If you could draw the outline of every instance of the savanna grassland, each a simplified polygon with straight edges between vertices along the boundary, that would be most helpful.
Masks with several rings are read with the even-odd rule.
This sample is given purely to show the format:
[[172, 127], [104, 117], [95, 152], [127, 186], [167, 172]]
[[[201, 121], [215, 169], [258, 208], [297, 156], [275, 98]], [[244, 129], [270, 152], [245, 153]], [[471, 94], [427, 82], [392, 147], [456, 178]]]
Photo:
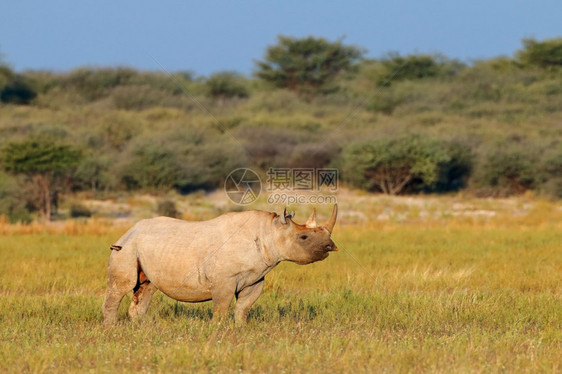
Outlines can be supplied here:
[[[278, 43], [268, 48], [253, 77], [225, 71], [204, 78], [188, 72], [143, 72], [130, 67], [85, 67], [66, 72], [30, 71], [18, 73], [0, 62], [0, 372], [317, 372], [562, 372], [562, 38], [540, 41], [526, 40], [514, 56], [464, 63], [439, 55], [390, 55], [375, 59], [363, 58], [361, 50], [311, 37], [302, 39], [280, 37]], [[248, 326], [240, 328], [231, 323], [213, 324], [211, 303], [181, 304], [157, 293], [144, 321], [132, 324], [126, 314], [131, 295], [124, 297], [116, 327], [102, 328], [101, 306], [104, 296], [109, 248], [136, 220], [162, 214], [195, 221], [244, 208], [229, 202], [223, 189], [227, 175], [236, 168], [252, 168], [264, 179], [269, 168], [326, 168], [339, 170], [337, 196], [340, 212], [333, 237], [340, 250], [325, 261], [307, 266], [283, 263], [266, 277], [264, 292], [250, 311]], [[281, 212], [285, 203], [272, 206], [263, 192], [250, 208]], [[311, 208], [297, 204], [297, 222], [303, 223]], [[319, 216], [327, 217], [332, 206], [318, 204]], [[320, 59], [308, 59], [310, 50]]]
[[[56, 226], [2, 224], [0, 246], [0, 372], [187, 372], [191, 371], [302, 372], [320, 371], [337, 372], [559, 372], [562, 368], [562, 210], [559, 204], [528, 197], [503, 201], [505, 206], [494, 200], [472, 200], [472, 210], [467, 208], [467, 199], [433, 198], [434, 205], [412, 203], [411, 198], [370, 198], [357, 196], [353, 199], [371, 219], [362, 221], [343, 209], [333, 237], [341, 250], [324, 261], [304, 267], [284, 262], [267, 276], [265, 290], [251, 310], [247, 327], [235, 327], [232, 322], [217, 326], [211, 322], [211, 303], [182, 304], [157, 293], [144, 321], [133, 325], [126, 315], [130, 294], [121, 306], [118, 325], [104, 329], [100, 310], [104, 293], [109, 245], [126, 230], [103, 221], [71, 222]], [[459, 214], [443, 211], [455, 205]], [[299, 223], [307, 212], [298, 212]]]

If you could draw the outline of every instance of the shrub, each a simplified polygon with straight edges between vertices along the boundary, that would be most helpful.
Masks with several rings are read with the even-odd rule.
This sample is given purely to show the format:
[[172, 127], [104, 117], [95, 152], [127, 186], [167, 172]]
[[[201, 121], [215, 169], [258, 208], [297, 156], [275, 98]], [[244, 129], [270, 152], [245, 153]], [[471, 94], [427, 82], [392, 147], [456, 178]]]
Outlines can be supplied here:
[[109, 90], [120, 85], [124, 85], [130, 82], [138, 73], [136, 70], [129, 68], [104, 68], [100, 69], [82, 68], [77, 69], [62, 78], [61, 85], [67, 88], [73, 88], [88, 101], [93, 101], [107, 95]]
[[110, 96], [116, 108], [127, 110], [141, 110], [159, 105], [170, 95], [162, 91], [154, 89], [147, 85], [139, 85], [137, 86], [120, 86], [113, 89]]
[[349, 181], [360, 187], [393, 195], [399, 194], [411, 186], [421, 186], [429, 188], [433, 188], [437, 182], [444, 164], [450, 161], [450, 157], [447, 153], [445, 148], [441, 142], [415, 135], [390, 138], [380, 138], [349, 146], [344, 150], [342, 175]]
[[543, 68], [562, 67], [562, 38], [556, 38], [552, 39], [548, 39], [543, 41], [537, 41], [533, 39], [523, 39], [523, 49], [517, 52], [517, 57], [520, 63], [525, 66], [537, 66]]
[[132, 86], [146, 86], [157, 92], [160, 92], [169, 95], [178, 96], [184, 94], [185, 85], [193, 81], [192, 77], [187, 73], [183, 74], [178, 73], [172, 74], [157, 72], [140, 72], [132, 77], [127, 83]]
[[543, 155], [541, 171], [544, 175], [544, 181], [540, 187], [540, 190], [547, 195], [557, 198], [562, 198], [562, 148], [560, 144], [556, 143]]
[[83, 158], [77, 166], [74, 176], [74, 187], [82, 190], [89, 189], [94, 192], [111, 187], [115, 187], [116, 184], [109, 170], [112, 162], [112, 157], [105, 152], [91, 153]]
[[123, 154], [123, 162], [118, 173], [122, 176], [122, 181], [127, 189], [145, 188], [163, 190], [174, 188], [183, 193], [201, 189], [210, 189], [219, 187], [230, 172], [234, 169], [241, 166], [247, 166], [247, 159], [239, 144], [230, 141], [223, 137], [206, 135], [194, 143], [192, 135], [189, 140], [177, 134], [171, 133], [161, 137], [140, 139]]
[[338, 147], [332, 143], [325, 143], [318, 141], [320, 142], [312, 142], [300, 143], [295, 146], [288, 158], [288, 166], [294, 168], [301, 168], [305, 167], [314, 168], [318, 168], [327, 167], [333, 160], [337, 158], [339, 151]]
[[441, 163], [439, 172], [439, 176], [435, 186], [434, 191], [439, 192], [446, 192], [457, 191], [466, 187], [473, 171], [475, 158], [472, 146], [466, 142], [454, 140], [447, 144], [443, 144], [449, 157], [446, 162]]
[[245, 140], [244, 144], [250, 155], [253, 164], [266, 171], [269, 167], [287, 167], [290, 155], [293, 153], [295, 146], [299, 143], [296, 131], [286, 128], [278, 128], [263, 126], [253, 126], [251, 127], [243, 127], [238, 130], [236, 134], [237, 137]]
[[386, 115], [391, 115], [395, 110], [399, 106], [409, 100], [411, 93], [400, 89], [394, 86], [390, 87], [385, 87], [376, 92], [376, 95], [371, 99], [367, 109], [377, 112], [380, 112]]
[[79, 203], [73, 203], [70, 208], [70, 216], [73, 218], [87, 217], [91, 217], [92, 213], [87, 207]]
[[167, 200], [162, 200], [157, 203], [157, 214], [164, 216], [175, 218], [177, 218], [180, 216], [180, 212], [177, 209], [175, 202], [172, 200], [165, 199]]
[[14, 73], [8, 66], [4, 65], [3, 65], [0, 60], [0, 91], [12, 80], [15, 74]]
[[538, 166], [538, 150], [527, 145], [499, 143], [492, 148], [485, 151], [481, 157], [479, 168], [476, 178], [476, 183], [483, 187], [490, 187], [495, 190], [495, 194], [517, 194], [536, 187], [543, 177]]
[[0, 91], [0, 101], [7, 103], [13, 104], [26, 105], [30, 103], [37, 95], [36, 93], [22, 77], [16, 75], [13, 79], [8, 82]]
[[299, 97], [292, 91], [284, 89], [279, 89], [268, 92], [260, 92], [252, 96], [252, 100], [250, 102], [250, 107], [254, 112], [263, 111], [267, 111], [271, 113], [279, 112], [282, 113], [302, 111], [306, 108], [305, 105]]
[[228, 139], [214, 138], [190, 148], [186, 155], [182, 157], [181, 161], [182, 169], [181, 179], [177, 182], [175, 186], [180, 192], [185, 193], [201, 189], [214, 189], [220, 187], [224, 182], [228, 174], [234, 169], [248, 166], [248, 158], [240, 144], [233, 142]]
[[466, 66], [458, 61], [449, 59], [441, 55], [428, 55], [424, 54], [416, 55], [410, 55], [403, 57], [396, 53], [391, 53], [387, 57], [382, 59], [382, 63], [386, 68], [386, 73], [384, 77], [379, 78], [378, 84], [384, 84], [389, 81], [408, 80], [420, 79], [441, 76], [450, 76], [456, 74]]
[[172, 149], [170, 145], [154, 143], [137, 144], [128, 156], [129, 160], [123, 165], [122, 176], [122, 181], [128, 189], [146, 188], [167, 189], [171, 188], [182, 178], [181, 171], [182, 166], [178, 159], [176, 150]]
[[249, 96], [248, 85], [244, 76], [234, 72], [222, 72], [211, 75], [206, 81], [205, 84], [208, 91], [208, 95], [214, 98], [245, 98]]
[[16, 179], [0, 171], [0, 215], [6, 216], [11, 223], [18, 223], [16, 222], [28, 223], [32, 220], [30, 207], [26, 204], [25, 193], [20, 187], [17, 182]]

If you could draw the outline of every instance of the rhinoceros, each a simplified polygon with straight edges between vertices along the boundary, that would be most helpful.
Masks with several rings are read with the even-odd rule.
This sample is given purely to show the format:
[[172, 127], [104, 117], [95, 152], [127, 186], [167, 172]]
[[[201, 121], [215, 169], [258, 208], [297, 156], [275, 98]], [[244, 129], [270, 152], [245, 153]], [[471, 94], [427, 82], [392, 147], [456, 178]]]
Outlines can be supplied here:
[[317, 225], [315, 209], [303, 226], [292, 221], [295, 213], [287, 214], [286, 208], [282, 216], [275, 213], [255, 210], [225, 214], [207, 221], [193, 222], [164, 217], [141, 220], [130, 229], [113, 245], [108, 265], [107, 291], [102, 308], [105, 325], [115, 322], [119, 305], [123, 297], [132, 290], [134, 292], [128, 312], [132, 321], [141, 318], [146, 312], [153, 294], [158, 290], [176, 300], [187, 302], [213, 301], [213, 319], [222, 320], [228, 312], [232, 298], [236, 298], [234, 314], [236, 324], [244, 324], [250, 308], [262, 292], [265, 275], [282, 261], [290, 261], [303, 265], [326, 259], [331, 251], [338, 251], [331, 237], [337, 215], [337, 206], [335, 204], [330, 218], [324, 226]]

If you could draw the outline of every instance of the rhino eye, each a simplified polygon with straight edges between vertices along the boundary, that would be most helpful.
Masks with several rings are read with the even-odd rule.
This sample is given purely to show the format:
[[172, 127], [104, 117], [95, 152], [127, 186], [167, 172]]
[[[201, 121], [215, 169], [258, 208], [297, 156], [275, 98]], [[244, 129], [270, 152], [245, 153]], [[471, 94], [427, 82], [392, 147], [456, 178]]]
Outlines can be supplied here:
[[305, 240], [308, 238], [308, 235], [304, 234], [300, 236], [300, 239]]

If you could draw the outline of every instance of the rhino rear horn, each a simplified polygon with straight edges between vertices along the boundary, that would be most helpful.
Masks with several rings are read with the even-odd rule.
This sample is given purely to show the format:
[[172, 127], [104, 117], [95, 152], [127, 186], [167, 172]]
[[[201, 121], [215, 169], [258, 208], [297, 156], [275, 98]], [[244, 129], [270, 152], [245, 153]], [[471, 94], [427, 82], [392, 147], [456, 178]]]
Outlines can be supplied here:
[[333, 209], [332, 214], [328, 222], [325, 227], [331, 233], [335, 225], [337, 217], [338, 209], [337, 204], [335, 204]]
[[314, 207], [310, 216], [306, 222], [306, 227], [311, 228], [315, 228], [317, 227], [316, 218], [316, 210]]

